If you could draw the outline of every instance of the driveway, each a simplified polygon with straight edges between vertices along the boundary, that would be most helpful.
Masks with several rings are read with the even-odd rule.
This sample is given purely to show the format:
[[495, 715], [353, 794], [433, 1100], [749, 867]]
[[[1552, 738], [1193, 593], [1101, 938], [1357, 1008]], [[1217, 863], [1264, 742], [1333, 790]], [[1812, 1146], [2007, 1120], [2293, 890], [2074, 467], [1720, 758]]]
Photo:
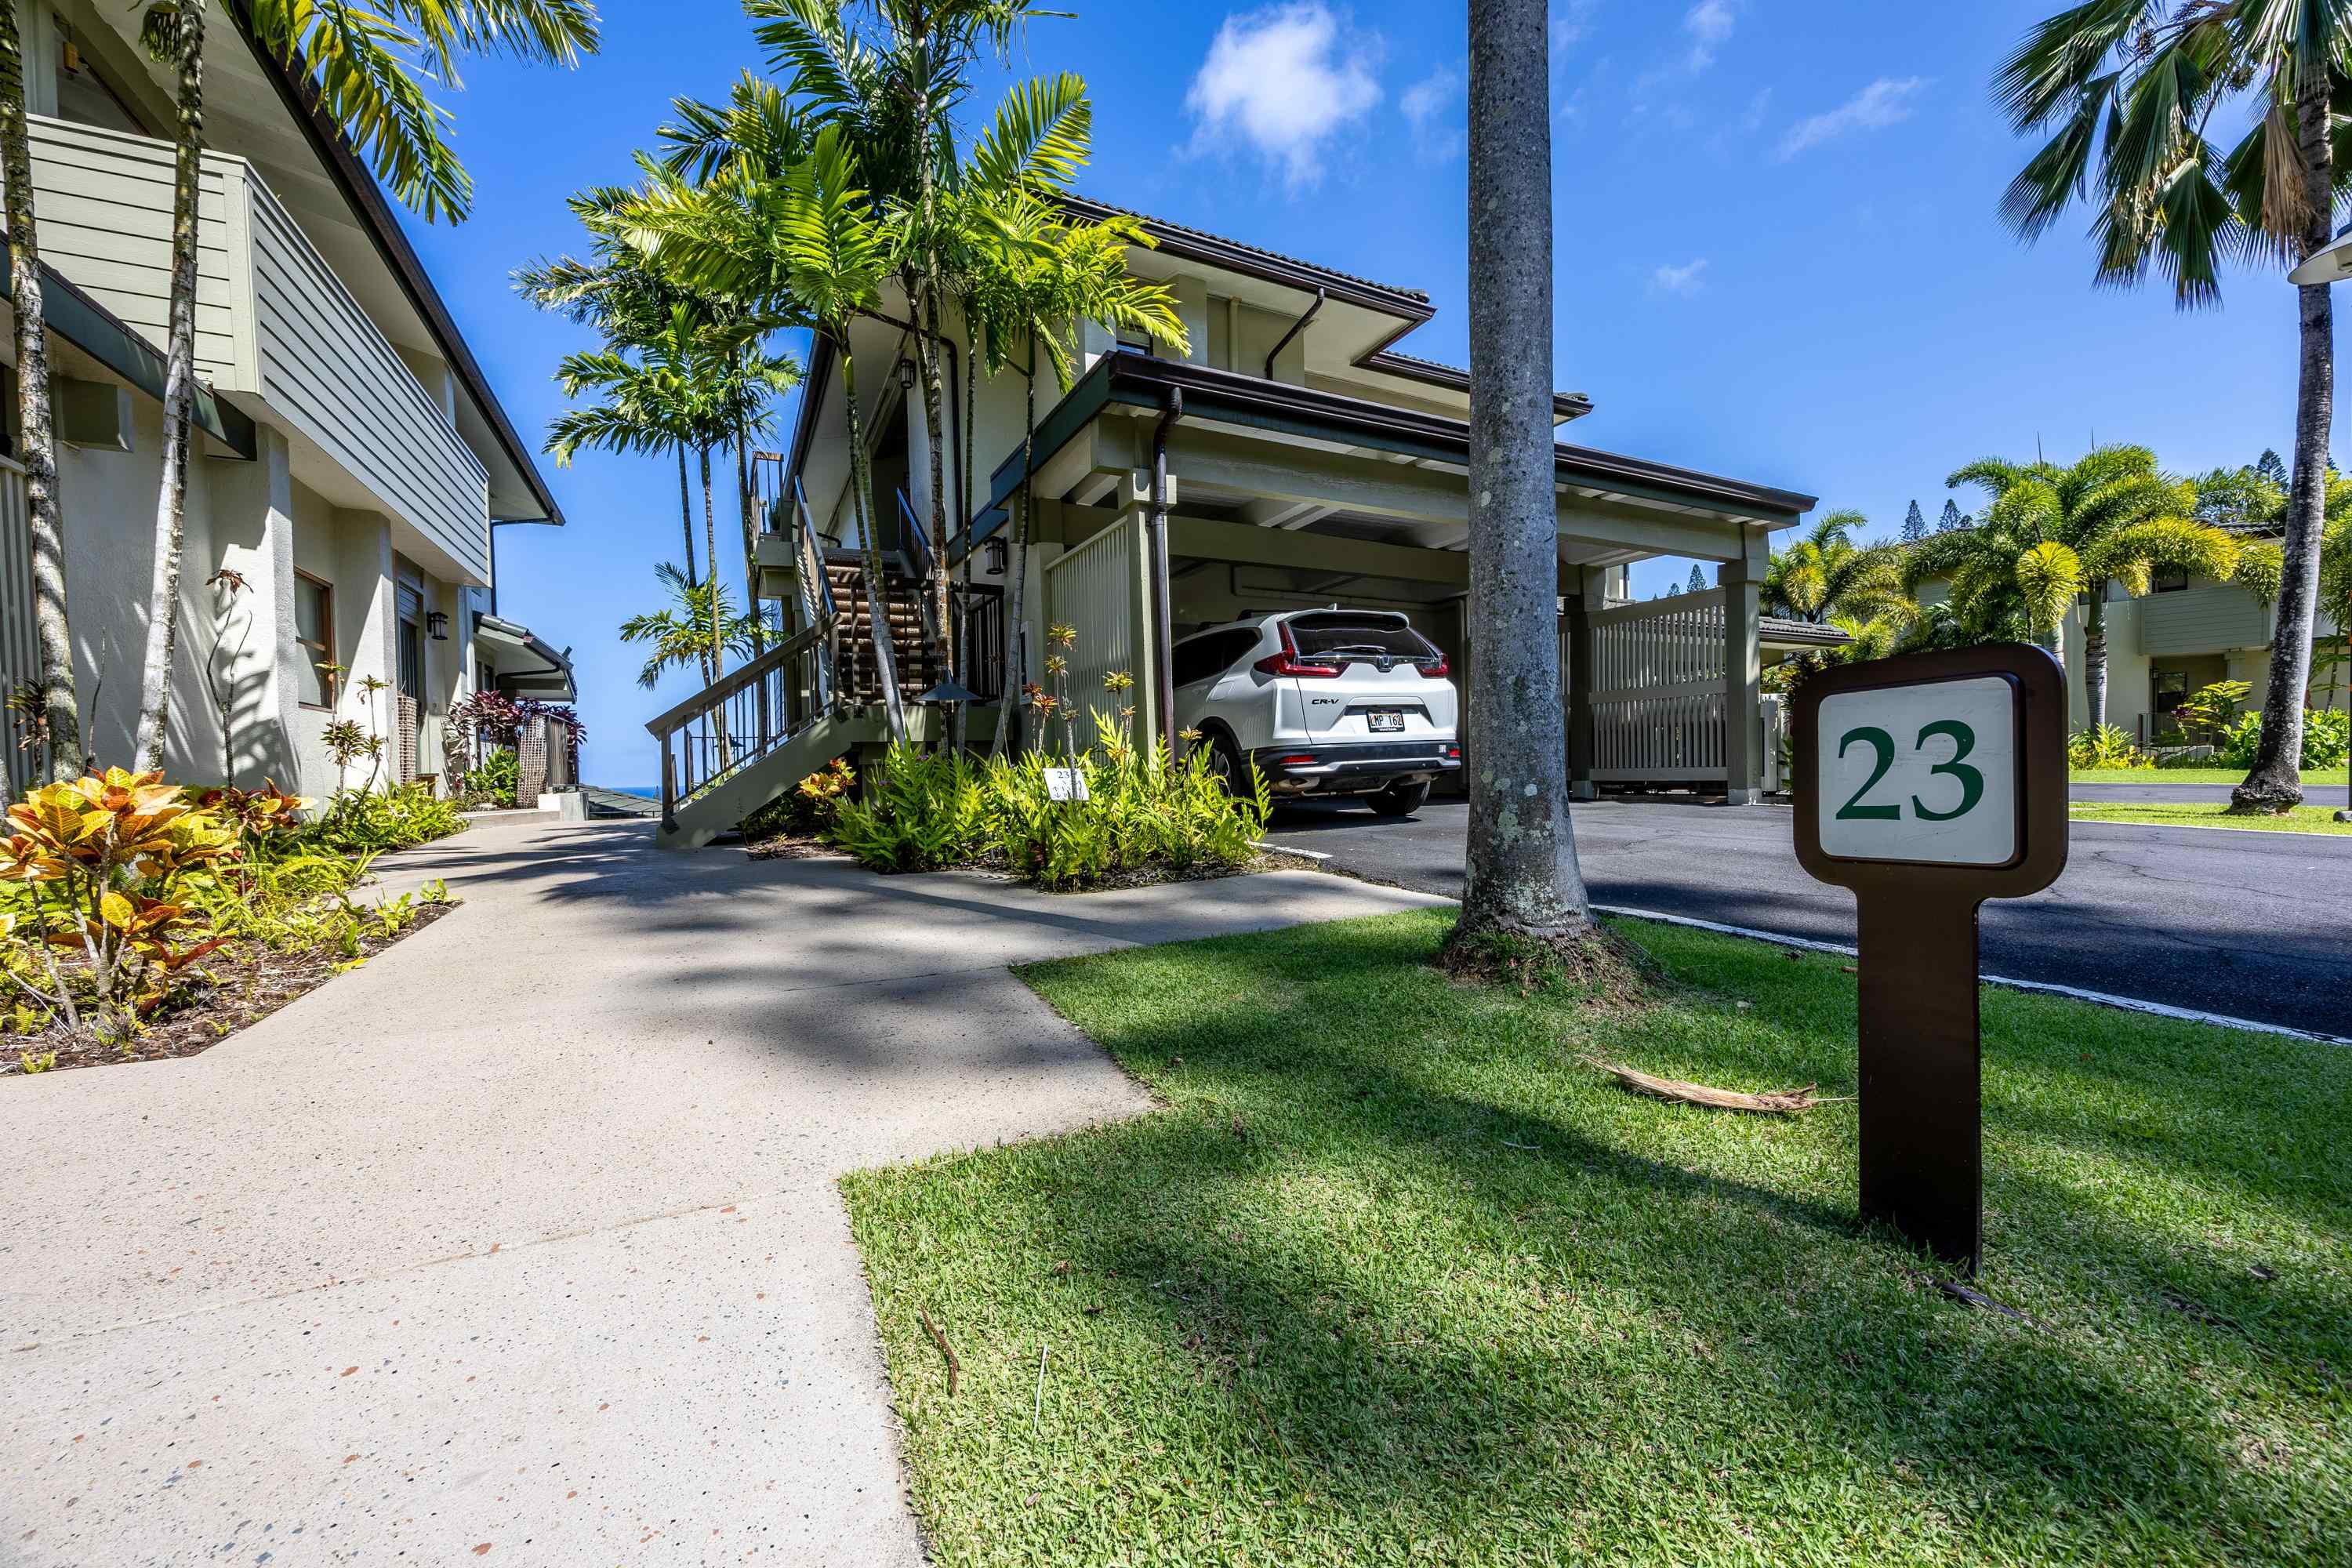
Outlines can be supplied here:
[[751, 862], [733, 851], [661, 855], [642, 825], [492, 826], [389, 863], [402, 884], [445, 876], [466, 903], [433, 926], [199, 1058], [0, 1080], [7, 1217], [0, 1226], [0, 1564], [743, 1563], [911, 1565], [921, 1562], [862, 1276], [832, 1184], [845, 1170], [1057, 1131], [1146, 1109], [1144, 1093], [1006, 972], [1010, 962], [1394, 910], [1429, 900], [1305, 872], [1058, 899], [964, 875], [879, 879], [834, 861]]
[[[2352, 838], [2234, 830], [2074, 823], [2068, 869], [2053, 888], [2027, 900], [1989, 902], [1981, 916], [1982, 960], [1987, 973], [2067, 985], [2340, 1036], [2352, 1031]], [[1579, 858], [1594, 901], [1850, 944], [1854, 931], [1853, 895], [1811, 880], [1795, 862], [1788, 806], [1731, 807], [1661, 800], [1606, 800], [1572, 809]], [[1329, 855], [1335, 868], [1384, 882], [1455, 897], [1462, 891], [1467, 806], [1459, 801], [1433, 801], [1412, 820], [1381, 819], [1360, 806], [1301, 805], [1281, 808], [1266, 832], [1269, 841]]]

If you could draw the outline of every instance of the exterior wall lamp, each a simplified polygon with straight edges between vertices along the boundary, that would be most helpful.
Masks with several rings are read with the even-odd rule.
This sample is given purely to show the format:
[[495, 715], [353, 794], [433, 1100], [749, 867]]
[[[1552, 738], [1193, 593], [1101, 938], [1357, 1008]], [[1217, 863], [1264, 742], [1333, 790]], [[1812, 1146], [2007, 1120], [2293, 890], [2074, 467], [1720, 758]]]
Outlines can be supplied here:
[[425, 618], [427, 633], [430, 640], [446, 640], [448, 635], [449, 618], [445, 612], [434, 611], [428, 613]]

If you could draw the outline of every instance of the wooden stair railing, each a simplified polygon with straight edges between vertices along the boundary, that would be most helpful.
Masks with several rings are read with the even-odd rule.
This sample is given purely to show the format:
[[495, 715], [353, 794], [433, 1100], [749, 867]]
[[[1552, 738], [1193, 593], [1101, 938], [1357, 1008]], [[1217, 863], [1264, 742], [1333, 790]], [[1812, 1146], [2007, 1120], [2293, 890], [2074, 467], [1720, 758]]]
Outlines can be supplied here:
[[647, 723], [646, 728], [661, 749], [661, 805], [664, 828], [676, 830], [677, 808], [702, 796], [786, 744], [830, 710], [830, 650], [836, 622], [830, 617], [804, 628]]

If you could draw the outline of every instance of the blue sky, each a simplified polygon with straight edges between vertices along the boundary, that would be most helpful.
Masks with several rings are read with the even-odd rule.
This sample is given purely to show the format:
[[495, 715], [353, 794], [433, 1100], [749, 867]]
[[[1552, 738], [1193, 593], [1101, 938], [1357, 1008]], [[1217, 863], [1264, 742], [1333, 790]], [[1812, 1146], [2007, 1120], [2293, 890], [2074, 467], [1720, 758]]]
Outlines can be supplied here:
[[[1992, 107], [1987, 85], [2003, 54], [2056, 0], [1924, 5], [1852, 0], [1553, 0], [1557, 382], [1597, 400], [1572, 434], [1586, 444], [1810, 492], [1891, 532], [1912, 498], [1938, 513], [1945, 473], [1979, 454], [2072, 456], [2093, 441], [2139, 440], [2180, 471], [2249, 461], [2291, 437], [2295, 353], [2293, 292], [2269, 276], [2231, 277], [2221, 310], [2181, 316], [2161, 289], [2094, 290], [2083, 223], [2071, 216], [2027, 250], [1995, 218], [1999, 193], [2027, 153]], [[1401, 348], [1465, 362], [1465, 6], [1420, 3], [1227, 5], [1213, 0], [1066, 0], [1078, 18], [1037, 24], [1016, 69], [1079, 71], [1096, 100], [1096, 157], [1083, 187], [1098, 197], [1433, 294], [1440, 315]], [[607, 0], [604, 53], [571, 74], [483, 63], [449, 99], [458, 149], [479, 184], [476, 218], [457, 229], [410, 225], [420, 250], [520, 428], [534, 437], [563, 405], [548, 373], [585, 335], [519, 302], [507, 276], [520, 261], [576, 243], [562, 198], [583, 184], [625, 179], [677, 93], [716, 98], [758, 55], [732, 5]], [[502, 609], [575, 650], [593, 780], [627, 785], [655, 775], [643, 721], [691, 690], [684, 676], [646, 693], [614, 628], [656, 600], [651, 566], [677, 553], [675, 472], [655, 462], [591, 457], [550, 476], [572, 525], [499, 531]], [[1685, 564], [1649, 564], [1635, 578], [1644, 595], [1685, 576]]]

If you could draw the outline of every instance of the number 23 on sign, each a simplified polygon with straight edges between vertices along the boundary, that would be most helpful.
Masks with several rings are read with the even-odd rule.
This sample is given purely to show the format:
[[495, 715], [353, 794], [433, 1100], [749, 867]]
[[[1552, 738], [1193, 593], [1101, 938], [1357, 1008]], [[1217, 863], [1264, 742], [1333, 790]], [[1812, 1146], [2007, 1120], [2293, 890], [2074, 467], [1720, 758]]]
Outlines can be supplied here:
[[2018, 854], [2015, 688], [2000, 676], [1835, 693], [1822, 700], [1815, 733], [1821, 786], [1813, 801], [1822, 851], [1843, 858], [1990, 866], [2006, 864]]

